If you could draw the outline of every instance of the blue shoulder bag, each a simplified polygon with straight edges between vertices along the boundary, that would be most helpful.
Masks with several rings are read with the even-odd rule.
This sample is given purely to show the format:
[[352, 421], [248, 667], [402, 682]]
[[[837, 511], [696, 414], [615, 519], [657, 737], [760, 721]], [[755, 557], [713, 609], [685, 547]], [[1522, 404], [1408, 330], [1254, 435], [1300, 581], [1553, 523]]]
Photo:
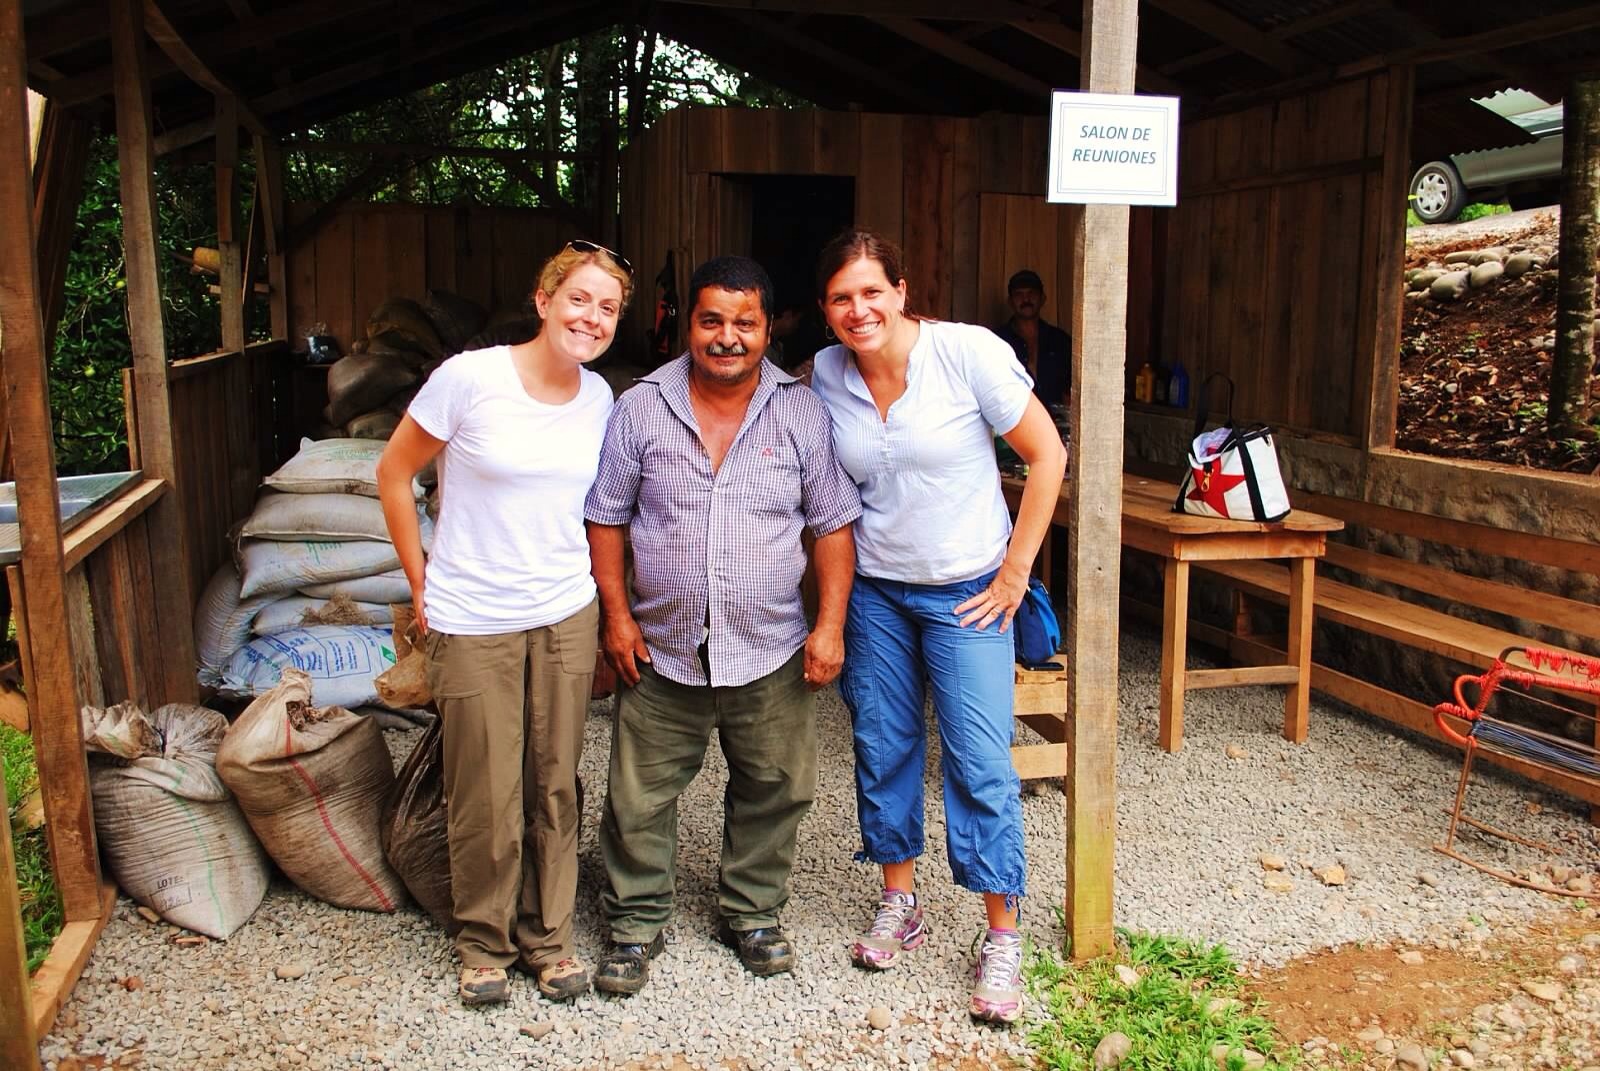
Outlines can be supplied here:
[[1030, 578], [1028, 589], [1012, 620], [1012, 627], [1015, 649], [1015, 660], [1026, 668], [1033, 669], [1055, 668], [1051, 660], [1057, 654], [1061, 641], [1060, 626], [1048, 590], [1038, 578]]

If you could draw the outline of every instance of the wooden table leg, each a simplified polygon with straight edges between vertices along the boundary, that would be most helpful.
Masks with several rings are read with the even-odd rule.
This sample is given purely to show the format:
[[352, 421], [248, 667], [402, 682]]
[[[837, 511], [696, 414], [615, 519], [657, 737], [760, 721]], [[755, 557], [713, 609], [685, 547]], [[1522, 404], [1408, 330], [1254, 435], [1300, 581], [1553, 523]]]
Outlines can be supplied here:
[[1308, 735], [1314, 601], [1313, 592], [1316, 559], [1312, 558], [1294, 558], [1289, 560], [1290, 580], [1287, 648], [1288, 664], [1298, 669], [1298, 680], [1287, 689], [1283, 736], [1293, 743], [1304, 743]]
[[1167, 558], [1164, 562], [1163, 628], [1161, 665], [1159, 743], [1169, 753], [1178, 751], [1182, 746], [1189, 582], [1189, 562]]

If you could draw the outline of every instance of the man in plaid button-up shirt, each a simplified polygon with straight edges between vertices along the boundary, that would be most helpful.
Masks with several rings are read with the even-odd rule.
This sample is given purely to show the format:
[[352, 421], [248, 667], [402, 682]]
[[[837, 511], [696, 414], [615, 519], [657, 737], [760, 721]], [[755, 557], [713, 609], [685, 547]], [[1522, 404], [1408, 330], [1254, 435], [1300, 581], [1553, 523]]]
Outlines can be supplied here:
[[[723, 257], [697, 268], [689, 288], [688, 353], [646, 377], [618, 400], [607, 432], [597, 478], [586, 503], [593, 567], [603, 609], [605, 654], [621, 678], [601, 843], [609, 884], [603, 899], [613, 945], [599, 964], [594, 984], [605, 992], [632, 993], [642, 987], [672, 911], [677, 799], [701, 768], [712, 728], [716, 728], [729, 769], [721, 870], [719, 938], [757, 975], [790, 970], [795, 950], [777, 922], [787, 891], [798, 825], [815, 796], [816, 754], [813, 690], [833, 681], [843, 662], [843, 622], [854, 569], [852, 523], [862, 512], [856, 487], [835, 458], [828, 416], [815, 394], [763, 358], [770, 336], [771, 284], [762, 268], [746, 258]], [[805, 564], [801, 528], [812, 530], [819, 591], [817, 622], [808, 633], [799, 587]], [[624, 527], [632, 541], [634, 600], [630, 608], [623, 567]]]

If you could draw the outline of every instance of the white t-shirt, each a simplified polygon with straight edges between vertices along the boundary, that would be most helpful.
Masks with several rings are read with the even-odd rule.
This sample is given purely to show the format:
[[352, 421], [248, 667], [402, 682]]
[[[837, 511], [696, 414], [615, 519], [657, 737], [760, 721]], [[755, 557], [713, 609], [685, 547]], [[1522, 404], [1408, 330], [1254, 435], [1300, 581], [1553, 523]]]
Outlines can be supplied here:
[[488, 635], [521, 631], [558, 622], [585, 608], [595, 597], [583, 516], [584, 499], [595, 477], [606, 424], [613, 405], [613, 395], [602, 377], [583, 368], [578, 395], [564, 405], [549, 405], [529, 397], [522, 385], [507, 346], [460, 353], [437, 368], [411, 403], [407, 412], [427, 433], [446, 442], [439, 461], [442, 501], [432, 549], [427, 563], [424, 595], [429, 625], [447, 634]]
[[1021, 420], [1031, 397], [1032, 383], [1009, 345], [985, 327], [925, 320], [909, 357], [906, 390], [882, 419], [850, 353], [840, 344], [817, 353], [811, 385], [829, 410], [838, 458], [860, 489], [864, 511], [855, 528], [857, 571], [865, 576], [918, 584], [945, 584], [973, 579], [999, 566], [1004, 557], [1011, 527], [994, 453], [993, 434], [1010, 432]]

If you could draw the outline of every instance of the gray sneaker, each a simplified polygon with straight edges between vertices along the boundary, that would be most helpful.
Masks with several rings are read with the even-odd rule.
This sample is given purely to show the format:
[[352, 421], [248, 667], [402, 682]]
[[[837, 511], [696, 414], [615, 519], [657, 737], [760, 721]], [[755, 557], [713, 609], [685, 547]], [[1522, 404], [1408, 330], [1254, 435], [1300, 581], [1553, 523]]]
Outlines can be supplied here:
[[885, 888], [872, 924], [856, 941], [852, 950], [852, 960], [857, 966], [880, 971], [892, 967], [904, 952], [912, 951], [922, 944], [926, 936], [923, 912], [917, 903], [915, 894]]
[[1017, 931], [988, 929], [979, 940], [974, 988], [969, 1009], [972, 1018], [982, 1021], [1009, 1024], [1020, 1018], [1022, 1006], [1021, 968], [1025, 947], [1021, 934]]

